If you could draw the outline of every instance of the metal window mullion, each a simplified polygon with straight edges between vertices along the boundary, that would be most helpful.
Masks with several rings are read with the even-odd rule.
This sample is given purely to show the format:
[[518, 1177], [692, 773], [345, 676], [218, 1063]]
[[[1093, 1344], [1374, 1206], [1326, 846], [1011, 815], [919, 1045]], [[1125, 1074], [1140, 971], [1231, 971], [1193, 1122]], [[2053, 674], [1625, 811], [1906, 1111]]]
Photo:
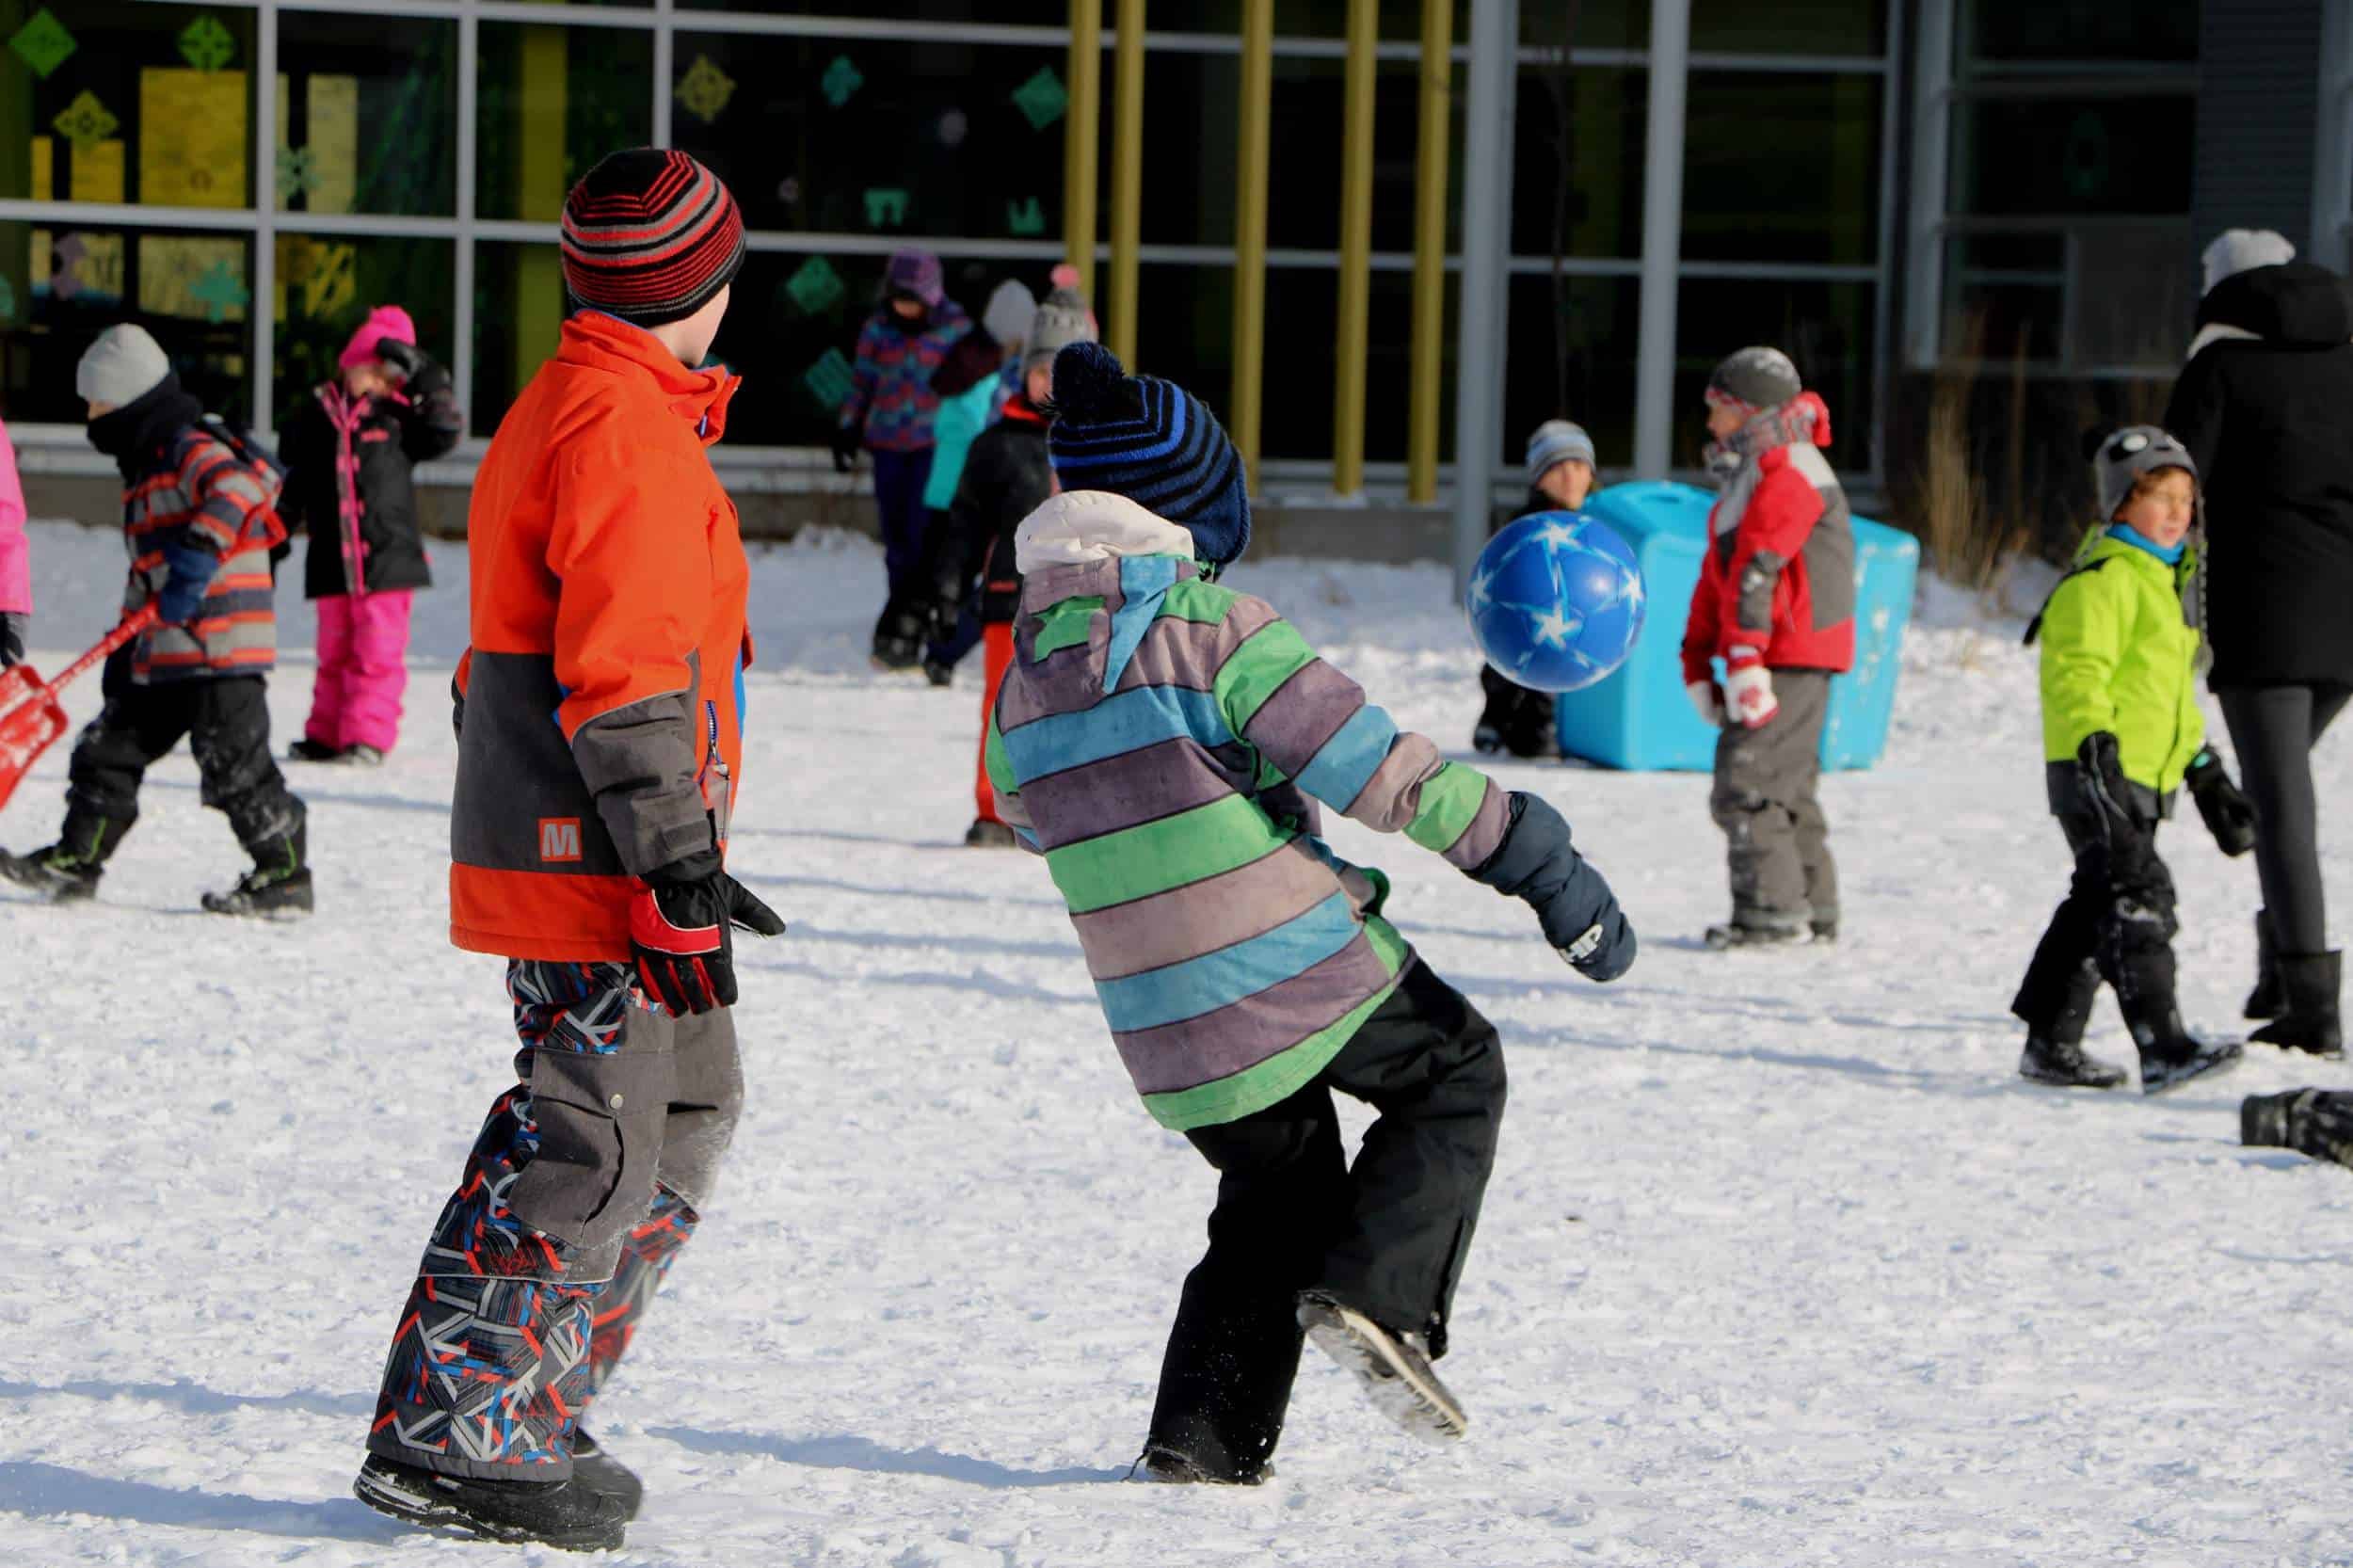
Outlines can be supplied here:
[[65, 201], [38, 202], [26, 200], [0, 200], [0, 220], [29, 221], [53, 226], [70, 225], [78, 228], [115, 227], [221, 230], [251, 233], [259, 225], [258, 212], [250, 208], [220, 209], [143, 206], [134, 204]]
[[1689, 0], [1654, 0], [1650, 53], [1657, 63], [1649, 72], [1646, 114], [1642, 236], [1636, 385], [1635, 470], [1644, 477], [1663, 477], [1671, 462], [1679, 286], [1683, 163], [1688, 76], [1685, 53], [1689, 38]]
[[1705, 280], [1749, 280], [1777, 281], [1875, 282], [1880, 273], [1877, 267], [1867, 264], [1821, 264], [1694, 260], [1685, 259], [1676, 264], [1676, 276], [1681, 279]]
[[1903, 311], [1903, 361], [1913, 369], [1932, 369], [1941, 352], [1943, 247], [1945, 235], [1949, 150], [1955, 100], [1951, 93], [1955, 30], [1953, 0], [1918, 0], [1918, 38], [1914, 40], [1910, 181], [1911, 193]]
[[671, 146], [673, 128], [676, 23], [673, 0], [655, 0], [654, 9], [655, 24], [652, 39], [652, 101], [649, 123], [651, 145], [665, 148]]
[[458, 21], [456, 200], [457, 232], [454, 239], [452, 348], [451, 372], [457, 400], [470, 424], [473, 401], [475, 237], [473, 228], [477, 200], [479, 19], [469, 12]]
[[255, 208], [253, 281], [249, 309], [253, 345], [251, 425], [267, 439], [274, 433], [275, 238], [278, 194], [276, 182], [278, 83], [278, 0], [260, 0], [256, 21], [253, 146]]
[[1899, 232], [1895, 215], [1900, 185], [1897, 171], [1900, 153], [1900, 62], [1905, 58], [1907, 7], [1903, 0], [1886, 0], [1889, 30], [1882, 90], [1881, 140], [1873, 304], [1872, 401], [1874, 414], [1867, 469], [1874, 487], [1883, 485], [1887, 467], [1886, 435], [1894, 402], [1897, 357], [1891, 336], [1894, 322], [1893, 281]]

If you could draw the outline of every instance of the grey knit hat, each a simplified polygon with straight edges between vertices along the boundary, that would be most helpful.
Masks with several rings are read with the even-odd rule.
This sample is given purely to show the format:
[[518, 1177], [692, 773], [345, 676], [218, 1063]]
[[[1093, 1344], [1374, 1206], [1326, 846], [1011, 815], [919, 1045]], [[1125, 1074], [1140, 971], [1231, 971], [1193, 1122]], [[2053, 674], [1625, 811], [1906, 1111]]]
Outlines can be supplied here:
[[120, 407], [131, 404], [161, 383], [171, 372], [170, 361], [152, 335], [136, 324], [123, 323], [104, 330], [81, 358], [76, 369], [75, 393], [85, 400]]
[[1795, 365], [1785, 352], [1770, 346], [1753, 345], [1737, 350], [1721, 360], [1711, 374], [1705, 395], [1709, 403], [1735, 405], [1752, 412], [1778, 407], [1798, 396], [1804, 388]]
[[1532, 487], [1556, 464], [1569, 460], [1581, 460], [1591, 468], [1596, 466], [1595, 449], [1590, 436], [1579, 424], [1564, 420], [1550, 420], [1541, 424], [1529, 439], [1526, 460], [1529, 481]]
[[1038, 305], [1029, 287], [1016, 280], [1007, 279], [1000, 283], [988, 297], [981, 318], [981, 326], [999, 344], [1008, 348], [1025, 341]]
[[2295, 259], [2297, 248], [2284, 236], [2271, 230], [2228, 229], [2212, 241], [2201, 254], [2203, 276], [2202, 292], [2211, 292], [2218, 283], [2236, 274], [2262, 266], [2282, 264]]
[[2144, 475], [2169, 467], [2185, 470], [2196, 483], [2198, 476], [2195, 461], [2186, 447], [2175, 437], [2156, 425], [2141, 424], [2122, 427], [2100, 441], [2092, 455], [2096, 490], [2103, 519], [2112, 520], [2130, 498], [2135, 482]]
[[1025, 367], [1041, 360], [1051, 360], [1062, 348], [1075, 343], [1098, 341], [1096, 327], [1082, 296], [1072, 289], [1056, 288], [1040, 303], [1030, 325], [1025, 349]]

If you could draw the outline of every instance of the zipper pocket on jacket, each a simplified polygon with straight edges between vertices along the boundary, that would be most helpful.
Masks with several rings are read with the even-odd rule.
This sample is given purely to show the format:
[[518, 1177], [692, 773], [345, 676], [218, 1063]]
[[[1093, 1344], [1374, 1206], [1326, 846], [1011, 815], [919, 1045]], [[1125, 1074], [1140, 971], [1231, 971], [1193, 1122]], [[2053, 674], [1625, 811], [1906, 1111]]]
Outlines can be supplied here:
[[[732, 779], [720, 747], [720, 730], [715, 700], [705, 698], [707, 746], [700, 781], [707, 808], [712, 812], [715, 840], [723, 845], [727, 841], [731, 812]], [[713, 774], [718, 784], [715, 799], [712, 785]]]

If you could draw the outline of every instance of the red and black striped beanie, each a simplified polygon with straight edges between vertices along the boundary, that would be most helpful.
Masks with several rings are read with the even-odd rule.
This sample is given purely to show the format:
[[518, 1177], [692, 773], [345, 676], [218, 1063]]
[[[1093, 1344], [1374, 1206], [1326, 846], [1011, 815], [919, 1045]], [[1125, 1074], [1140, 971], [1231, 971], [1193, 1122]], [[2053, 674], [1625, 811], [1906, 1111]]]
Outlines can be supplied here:
[[597, 309], [641, 326], [656, 326], [690, 317], [732, 280], [742, 264], [745, 248], [742, 218], [735, 200], [716, 175], [691, 156], [673, 150], [641, 148], [608, 154], [575, 185], [567, 198], [560, 227], [565, 286], [576, 306]]

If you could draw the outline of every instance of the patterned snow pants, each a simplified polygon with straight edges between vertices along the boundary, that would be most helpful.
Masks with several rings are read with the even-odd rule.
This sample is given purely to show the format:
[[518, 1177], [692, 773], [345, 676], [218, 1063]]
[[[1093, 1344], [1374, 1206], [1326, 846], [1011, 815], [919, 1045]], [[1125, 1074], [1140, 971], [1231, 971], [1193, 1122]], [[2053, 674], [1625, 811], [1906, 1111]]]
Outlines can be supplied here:
[[456, 1476], [556, 1481], [569, 1475], [571, 1433], [620, 1359], [670, 1265], [696, 1224], [742, 1106], [742, 1075], [732, 1019], [728, 1010], [680, 1019], [644, 1006], [631, 966], [509, 960], [508, 987], [522, 1048], [516, 1060], [520, 1081], [495, 1100], [432, 1234], [389, 1352], [368, 1448], [386, 1458]]

